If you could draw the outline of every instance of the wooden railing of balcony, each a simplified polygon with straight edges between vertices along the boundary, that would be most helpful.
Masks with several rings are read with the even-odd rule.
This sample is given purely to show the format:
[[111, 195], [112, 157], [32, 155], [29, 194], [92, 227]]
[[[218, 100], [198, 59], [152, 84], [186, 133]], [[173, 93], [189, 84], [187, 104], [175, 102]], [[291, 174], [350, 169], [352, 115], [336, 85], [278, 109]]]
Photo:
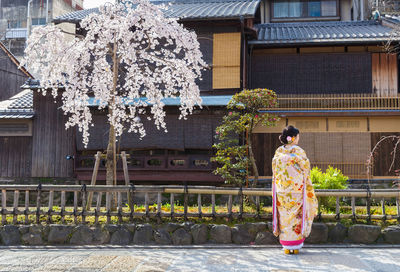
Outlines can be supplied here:
[[[35, 222], [40, 223], [45, 219], [47, 223], [53, 223], [53, 216], [59, 216], [63, 224], [67, 216], [73, 219], [75, 224], [79, 223], [86, 224], [89, 216], [94, 217], [94, 223], [99, 223], [99, 217], [106, 217], [107, 223], [111, 223], [111, 217], [116, 217], [120, 223], [137, 219], [186, 218], [200, 218], [204, 217], [215, 218], [247, 218], [272, 219], [272, 214], [261, 210], [261, 198], [271, 197], [271, 190], [263, 188], [236, 188], [201, 186], [108, 186], [52, 185], [0, 185], [1, 195], [1, 221], [3, 225], [8, 223], [7, 216], [12, 217], [12, 224], [30, 224], [32, 220], [32, 214]], [[375, 189], [371, 190], [361, 189], [345, 190], [316, 190], [316, 197], [336, 197], [336, 214], [322, 214], [319, 209], [318, 219], [344, 219], [391, 220], [395, 219], [400, 220], [400, 190], [391, 189]], [[217, 195], [228, 195], [225, 212], [216, 212], [216, 199]], [[256, 210], [249, 212], [244, 211], [244, 196], [251, 196], [255, 198]], [[341, 214], [340, 200], [344, 197], [351, 199], [351, 213]], [[371, 198], [382, 199], [381, 206], [381, 214], [371, 214]], [[198, 213], [189, 212], [188, 208], [189, 204], [188, 199], [189, 194], [197, 196]], [[385, 200], [396, 199], [396, 214], [386, 214]], [[140, 192], [144, 197], [144, 212], [135, 210], [134, 200]], [[366, 198], [366, 213], [360, 214], [356, 207], [356, 198]], [[211, 212], [203, 213], [205, 206], [210, 207], [209, 203], [203, 203], [201, 198], [205, 195], [211, 196]], [[162, 210], [162, 197], [168, 194], [170, 207], [168, 211]], [[175, 205], [177, 197], [183, 195], [183, 212], [176, 210]], [[116, 209], [112, 209], [112, 194], [117, 194], [117, 202]], [[237, 197], [239, 206], [238, 211], [233, 210], [233, 197]], [[94, 203], [87, 203], [89, 193], [95, 193]], [[68, 206], [67, 199], [73, 194], [72, 206]], [[150, 200], [150, 195], [157, 195], [155, 203]], [[61, 195], [60, 200], [55, 201], [55, 194]], [[24, 199], [20, 199], [20, 193], [24, 194]], [[123, 199], [129, 199], [126, 206]], [[18, 219], [19, 214], [25, 220]], [[154, 210], [149, 208], [156, 206]], [[45, 198], [47, 203], [43, 203]]]
[[298, 110], [340, 110], [400, 110], [400, 96], [385, 97], [372, 94], [305, 94], [301, 95], [295, 94], [297, 95], [278, 95], [278, 106], [273, 110], [291, 110], [289, 111]]

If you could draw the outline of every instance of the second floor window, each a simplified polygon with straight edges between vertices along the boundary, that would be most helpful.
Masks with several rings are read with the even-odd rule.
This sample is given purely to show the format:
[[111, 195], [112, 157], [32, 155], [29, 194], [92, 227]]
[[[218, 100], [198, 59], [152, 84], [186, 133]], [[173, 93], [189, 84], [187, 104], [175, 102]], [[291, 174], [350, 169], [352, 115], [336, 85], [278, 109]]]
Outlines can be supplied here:
[[278, 19], [283, 18], [303, 18], [326, 17], [334, 17], [338, 16], [338, 5], [337, 0], [276, 0], [272, 2], [272, 17]]

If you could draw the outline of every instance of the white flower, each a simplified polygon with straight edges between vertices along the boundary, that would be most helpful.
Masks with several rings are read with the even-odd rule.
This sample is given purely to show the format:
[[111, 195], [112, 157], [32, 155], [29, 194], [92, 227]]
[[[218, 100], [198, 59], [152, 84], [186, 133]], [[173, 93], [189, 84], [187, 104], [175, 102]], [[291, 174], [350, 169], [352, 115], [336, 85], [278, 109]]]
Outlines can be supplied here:
[[[100, 7], [100, 14], [92, 13], [81, 21], [80, 26], [87, 35], [82, 38], [77, 37], [71, 41], [66, 38], [59, 28], [52, 26], [34, 28], [25, 51], [25, 57], [21, 65], [26, 65], [33, 72], [40, 75], [43, 90], [50, 90], [54, 97], [59, 96], [58, 87], [63, 86], [65, 90], [61, 93], [62, 109], [69, 117], [66, 127], [77, 126], [83, 135], [83, 141], [86, 147], [89, 140], [89, 127], [93, 125], [89, 102], [90, 97], [99, 109], [109, 108], [108, 122], [115, 127], [117, 137], [123, 133], [124, 125], [128, 125], [128, 131], [138, 133], [142, 137], [146, 136], [143, 124], [138, 114], [150, 114], [157, 128], [166, 129], [164, 105], [162, 99], [180, 96], [180, 117], [185, 118], [192, 113], [194, 107], [201, 104], [200, 92], [195, 80], [201, 77], [201, 71], [206, 65], [202, 59], [196, 34], [186, 29], [174, 19], [165, 17], [161, 7], [155, 6], [147, 0], [136, 0]], [[116, 48], [117, 67], [110, 60]], [[114, 68], [118, 68], [118, 77], [114, 82]], [[126, 9], [125, 5], [132, 6], [129, 2], [136, 4], [134, 8]], [[140, 99], [144, 97], [148, 100]]]

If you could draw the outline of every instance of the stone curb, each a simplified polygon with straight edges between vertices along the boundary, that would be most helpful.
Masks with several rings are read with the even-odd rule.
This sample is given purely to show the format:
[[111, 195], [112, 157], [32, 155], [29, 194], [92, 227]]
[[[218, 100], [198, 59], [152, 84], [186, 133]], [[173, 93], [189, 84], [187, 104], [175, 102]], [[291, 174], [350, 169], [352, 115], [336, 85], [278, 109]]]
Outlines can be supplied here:
[[[58, 246], [79, 245], [127, 245], [140, 245], [145, 246], [154, 245], [158, 247], [163, 246], [189, 246], [193, 248], [193, 244], [210, 246], [225, 245], [245, 245], [253, 247], [279, 245], [278, 240], [270, 231], [267, 223], [249, 223], [237, 224], [233, 227], [221, 224], [204, 225], [187, 222], [182, 224], [174, 223], [169, 223], [157, 225], [145, 224], [105, 225], [100, 226], [77, 225], [59, 225], [55, 224], [47, 225], [12, 225], [0, 226], [0, 246], [16, 246], [20, 245], [35, 246], [54, 245]], [[306, 240], [306, 244], [320, 244], [324, 246], [329, 245], [326, 243], [347, 245], [351, 244], [380, 244], [384, 245], [391, 244], [400, 245], [400, 226], [390, 226], [383, 230], [379, 226], [354, 224], [348, 228], [340, 223], [313, 223], [311, 234]]]

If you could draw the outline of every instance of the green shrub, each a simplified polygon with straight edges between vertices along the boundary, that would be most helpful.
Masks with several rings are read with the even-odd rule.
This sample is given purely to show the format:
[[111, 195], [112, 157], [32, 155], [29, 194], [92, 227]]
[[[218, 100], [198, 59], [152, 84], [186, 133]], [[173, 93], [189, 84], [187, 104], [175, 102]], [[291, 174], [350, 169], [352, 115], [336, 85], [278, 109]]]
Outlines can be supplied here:
[[[311, 180], [313, 184], [315, 189], [345, 189], [349, 186], [347, 182], [349, 178], [347, 176], [343, 175], [340, 169], [334, 168], [331, 166], [329, 166], [324, 173], [317, 167], [312, 168], [310, 175], [311, 176]], [[336, 204], [336, 197], [325, 197], [323, 198], [319, 198], [320, 205], [324, 207], [327, 211], [335, 210]]]

